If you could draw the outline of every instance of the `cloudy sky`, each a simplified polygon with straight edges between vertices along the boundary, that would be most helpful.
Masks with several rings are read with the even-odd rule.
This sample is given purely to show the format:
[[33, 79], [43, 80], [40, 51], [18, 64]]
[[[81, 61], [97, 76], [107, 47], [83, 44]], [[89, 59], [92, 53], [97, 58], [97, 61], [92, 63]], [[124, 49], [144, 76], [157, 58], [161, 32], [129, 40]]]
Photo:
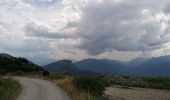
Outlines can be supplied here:
[[170, 55], [170, 0], [0, 0], [0, 52], [10, 53], [15, 56], [21, 56], [26, 57], [35, 62], [39, 64], [44, 64], [50, 61], [62, 59], [80, 60], [86, 58], [113, 59], [125, 61], [137, 57], [144, 57]]

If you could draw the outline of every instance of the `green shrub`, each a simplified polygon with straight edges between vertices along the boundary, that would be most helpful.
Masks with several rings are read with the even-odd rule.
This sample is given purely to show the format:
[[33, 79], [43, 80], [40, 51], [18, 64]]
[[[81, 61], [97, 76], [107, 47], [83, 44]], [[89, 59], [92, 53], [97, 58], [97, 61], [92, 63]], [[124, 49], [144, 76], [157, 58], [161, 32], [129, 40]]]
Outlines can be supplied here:
[[102, 95], [104, 91], [106, 86], [107, 86], [105, 80], [101, 77], [78, 77], [74, 78], [75, 85], [77, 89], [82, 90], [84, 90], [91, 93], [95, 95]]
[[64, 79], [66, 77], [64, 75], [56, 73], [49, 73], [51, 74], [47, 77], [52, 80], [60, 79]]
[[46, 70], [43, 71], [43, 76], [49, 76], [50, 73]]

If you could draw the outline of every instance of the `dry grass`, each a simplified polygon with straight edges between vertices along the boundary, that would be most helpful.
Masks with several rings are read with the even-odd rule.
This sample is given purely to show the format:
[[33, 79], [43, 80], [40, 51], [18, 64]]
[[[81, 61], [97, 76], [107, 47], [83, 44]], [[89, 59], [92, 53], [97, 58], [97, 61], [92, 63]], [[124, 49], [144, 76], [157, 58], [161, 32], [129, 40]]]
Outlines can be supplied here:
[[55, 83], [59, 86], [65, 90], [67, 90], [67, 92], [71, 93], [74, 89], [73, 78], [71, 77], [66, 77], [66, 78], [59, 80], [54, 80]]
[[170, 91], [166, 90], [159, 90], [153, 89], [137, 88], [122, 88], [115, 86], [113, 87], [107, 88], [107, 91], [105, 93], [110, 96], [110, 99], [113, 100], [170, 100]]
[[69, 96], [71, 99], [72, 100], [97, 100], [95, 99], [90, 99], [93, 98], [89, 93], [83, 91], [79, 91], [75, 88], [74, 84], [73, 79], [72, 77], [66, 77], [63, 79], [59, 80], [55, 80], [54, 83], [55, 83], [59, 86], [64, 90], [65, 90], [65, 91]]

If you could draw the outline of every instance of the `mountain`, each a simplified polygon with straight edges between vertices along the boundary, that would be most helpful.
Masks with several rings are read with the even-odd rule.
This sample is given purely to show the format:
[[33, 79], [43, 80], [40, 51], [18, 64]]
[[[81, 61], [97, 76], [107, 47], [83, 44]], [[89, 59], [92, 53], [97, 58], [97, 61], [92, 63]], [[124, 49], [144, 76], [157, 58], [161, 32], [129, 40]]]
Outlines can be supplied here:
[[138, 76], [146, 76], [150, 77], [155, 76], [170, 76], [170, 56], [161, 56], [163, 57], [147, 58], [137, 58], [130, 61], [126, 63], [121, 62], [113, 60], [109, 60], [103, 59], [105, 60], [89, 59], [83, 60], [75, 63], [76, 67], [82, 70], [84, 70], [96, 72], [104, 74], [116, 74], [121, 75]]
[[13, 72], [21, 71], [25, 72], [38, 71], [42, 71], [44, 70], [40, 67], [32, 63], [28, 60], [24, 58], [19, 57], [19, 58], [11, 56], [11, 55], [3, 53], [1, 53], [0, 56], [0, 71], [5, 71], [10, 73]]
[[141, 57], [137, 58], [136, 58], [129, 61], [125, 63], [127, 64], [127, 65], [132, 68], [137, 66], [149, 60], [150, 60], [150, 58], [146, 58]]
[[91, 71], [104, 74], [117, 74], [125, 75], [129, 72], [128, 65], [127, 67], [124, 63], [117, 61], [113, 60], [101, 59], [103, 60], [91, 59], [86, 59], [75, 63], [75, 66], [80, 69], [83, 70]]
[[75, 76], [90, 75], [98, 75], [98, 73], [88, 71], [84, 71], [77, 68], [75, 66], [72, 62], [73, 61], [67, 60], [59, 60], [61, 61], [57, 61], [53, 63], [51, 63], [47, 65], [46, 64], [44, 68], [49, 71], [51, 72], [55, 72], [60, 73], [67, 75]]
[[138, 76], [170, 76], [170, 56], [163, 56], [161, 57], [151, 58], [151, 59], [137, 66], [133, 69], [133, 75]]
[[10, 57], [8, 58], [13, 57], [9, 54], [3, 53], [0, 53], [0, 56], [3, 57]]

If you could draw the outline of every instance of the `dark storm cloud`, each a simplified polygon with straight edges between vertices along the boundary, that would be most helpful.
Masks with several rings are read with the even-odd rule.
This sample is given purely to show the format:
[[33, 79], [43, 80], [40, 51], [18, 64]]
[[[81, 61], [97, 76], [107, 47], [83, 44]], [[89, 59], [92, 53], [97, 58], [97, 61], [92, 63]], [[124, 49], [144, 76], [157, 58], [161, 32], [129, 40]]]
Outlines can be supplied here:
[[[152, 50], [163, 47], [162, 46], [162, 44], [167, 42], [169, 41], [163, 39], [166, 37], [161, 37], [161, 36], [163, 32], [161, 29], [161, 22], [157, 22], [156, 20], [150, 20], [151, 17], [155, 17], [154, 15], [158, 14], [163, 11], [162, 10], [161, 1], [157, 0], [153, 2], [152, 0], [143, 1], [129, 0], [130, 1], [125, 1], [121, 3], [117, 3], [110, 1], [106, 1], [101, 3], [91, 4], [90, 4], [82, 10], [83, 12], [81, 20], [77, 23], [72, 23], [74, 27], [77, 25], [77, 32], [78, 36], [82, 38], [82, 44], [78, 46], [80, 48], [87, 51], [89, 54], [93, 55], [97, 55], [105, 52], [108, 51], [116, 50], [121, 51], [139, 51]], [[68, 25], [72, 26], [71, 23]], [[147, 12], [149, 16], [146, 14]]]

